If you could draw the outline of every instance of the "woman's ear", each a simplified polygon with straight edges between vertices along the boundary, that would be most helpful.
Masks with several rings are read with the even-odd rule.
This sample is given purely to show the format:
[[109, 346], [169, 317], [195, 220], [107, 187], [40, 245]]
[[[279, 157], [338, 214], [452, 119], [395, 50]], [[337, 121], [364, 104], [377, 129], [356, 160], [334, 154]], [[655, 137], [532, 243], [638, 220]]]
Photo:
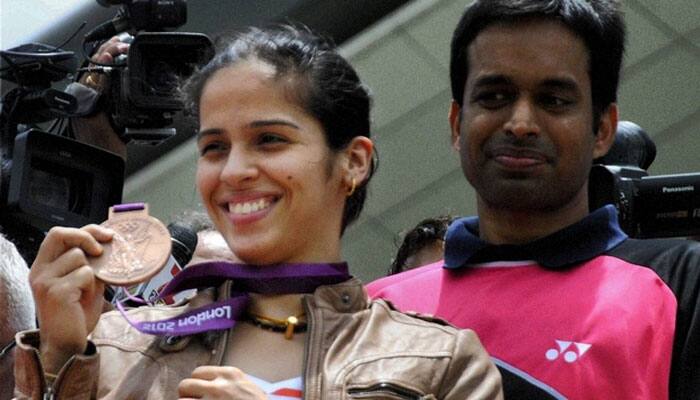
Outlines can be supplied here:
[[355, 136], [343, 151], [344, 154], [343, 175], [344, 184], [348, 187], [352, 187], [352, 181], [354, 178], [358, 187], [368, 176], [370, 171], [373, 155], [374, 144], [370, 138], [363, 136]]

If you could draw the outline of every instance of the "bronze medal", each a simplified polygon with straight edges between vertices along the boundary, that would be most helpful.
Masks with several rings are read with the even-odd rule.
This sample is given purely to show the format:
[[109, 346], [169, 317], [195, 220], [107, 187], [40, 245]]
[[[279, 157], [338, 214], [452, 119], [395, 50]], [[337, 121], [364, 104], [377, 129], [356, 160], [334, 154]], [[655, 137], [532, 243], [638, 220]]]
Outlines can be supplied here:
[[100, 257], [89, 258], [89, 262], [96, 276], [104, 282], [114, 286], [132, 286], [138, 283], [146, 281], [158, 273], [166, 264], [171, 251], [171, 240], [169, 232], [162, 222], [148, 214], [148, 205], [143, 203], [135, 203], [110, 207], [108, 220], [100, 225], [114, 230], [115, 234], [110, 242], [102, 243], [104, 251]]

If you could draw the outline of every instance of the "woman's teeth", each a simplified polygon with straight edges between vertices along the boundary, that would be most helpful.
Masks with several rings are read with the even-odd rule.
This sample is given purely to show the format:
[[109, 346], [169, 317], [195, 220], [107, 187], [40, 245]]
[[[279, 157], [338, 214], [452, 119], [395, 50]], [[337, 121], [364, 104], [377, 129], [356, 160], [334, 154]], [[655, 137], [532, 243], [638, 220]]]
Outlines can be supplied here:
[[271, 204], [270, 200], [264, 199], [260, 199], [253, 202], [233, 203], [229, 203], [229, 212], [235, 214], [244, 215], [259, 211], [268, 208]]

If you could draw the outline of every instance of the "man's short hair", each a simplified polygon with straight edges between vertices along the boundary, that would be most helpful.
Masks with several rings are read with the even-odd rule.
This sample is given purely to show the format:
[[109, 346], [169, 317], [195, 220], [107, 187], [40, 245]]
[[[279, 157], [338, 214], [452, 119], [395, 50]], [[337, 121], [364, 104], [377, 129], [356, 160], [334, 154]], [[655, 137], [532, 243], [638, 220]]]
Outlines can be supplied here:
[[515, 23], [535, 18], [558, 20], [580, 37], [587, 47], [589, 56], [589, 74], [591, 85], [594, 121], [596, 128], [600, 117], [610, 104], [617, 101], [617, 92], [625, 42], [625, 28], [618, 2], [614, 0], [477, 0], [467, 7], [453, 34], [451, 49], [450, 72], [452, 95], [455, 102], [462, 106], [465, 85], [469, 70], [468, 49], [470, 44], [482, 30], [494, 23]]

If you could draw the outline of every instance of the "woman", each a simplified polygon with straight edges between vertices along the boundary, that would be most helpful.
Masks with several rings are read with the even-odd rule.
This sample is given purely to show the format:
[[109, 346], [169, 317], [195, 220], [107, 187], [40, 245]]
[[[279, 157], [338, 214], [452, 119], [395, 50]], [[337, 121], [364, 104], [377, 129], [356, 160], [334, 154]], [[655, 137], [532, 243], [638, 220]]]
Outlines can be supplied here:
[[[185, 336], [150, 336], [133, 329], [118, 312], [99, 316], [103, 284], [95, 278], [86, 256], [97, 256], [113, 233], [94, 224], [81, 229], [55, 228], [49, 232], [34, 263], [30, 278], [37, 303], [42, 339], [32, 332], [21, 335], [20, 355], [16, 371], [20, 396], [38, 396], [50, 389], [59, 398], [174, 398], [233, 398], [237, 399], [300, 398], [313, 399], [362, 398], [501, 398], [500, 377], [473, 332], [457, 330], [440, 323], [399, 313], [382, 301], [369, 302], [360, 282], [354, 279], [319, 287], [307, 294], [286, 290], [276, 294], [251, 293], [245, 317], [232, 328]], [[373, 171], [373, 145], [369, 137], [369, 96], [353, 69], [329, 44], [306, 31], [288, 27], [268, 31], [252, 30], [236, 38], [185, 84], [188, 102], [199, 117], [197, 184], [206, 210], [234, 253], [262, 275], [286, 265], [306, 267], [340, 262], [340, 234], [357, 217], [365, 199], [366, 185]], [[130, 320], [160, 320], [213, 301], [232, 297], [232, 280], [200, 294], [183, 307], [143, 307], [129, 312]], [[287, 280], [289, 286], [296, 284], [296, 278]]]

